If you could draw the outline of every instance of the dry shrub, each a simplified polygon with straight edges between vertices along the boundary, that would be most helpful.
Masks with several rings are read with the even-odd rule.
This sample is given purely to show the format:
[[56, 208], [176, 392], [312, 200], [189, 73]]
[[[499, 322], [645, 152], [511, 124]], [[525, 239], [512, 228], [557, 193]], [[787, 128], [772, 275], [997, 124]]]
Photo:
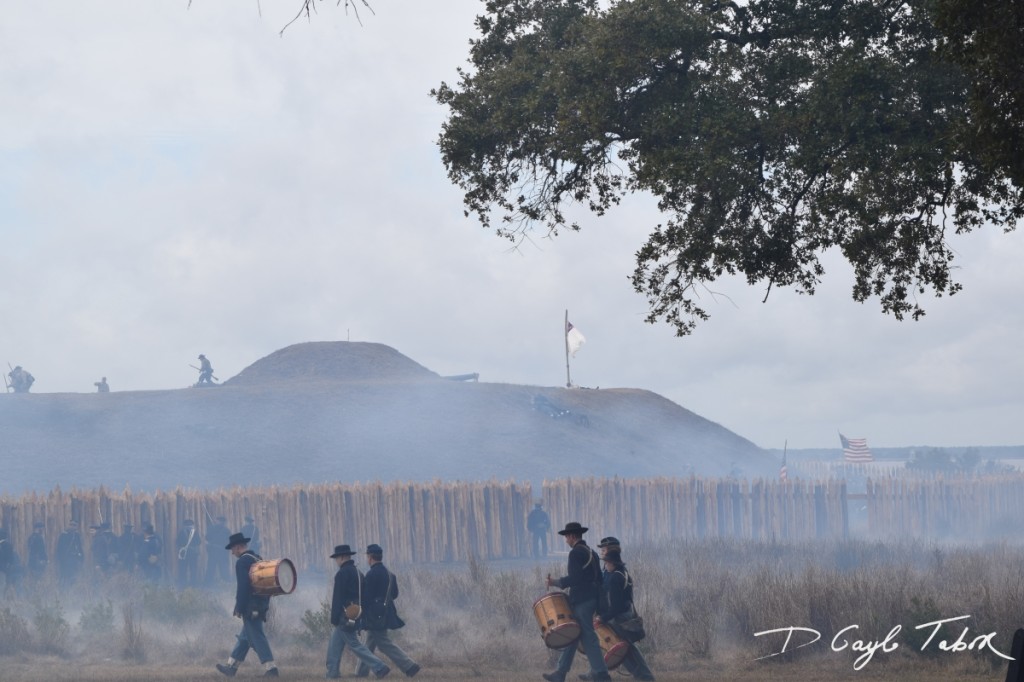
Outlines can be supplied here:
[[34, 604], [33, 624], [36, 630], [38, 647], [42, 652], [59, 655], [67, 654], [70, 631], [70, 625], [64, 616], [64, 611], [59, 601], [49, 603], [39, 601]]
[[301, 618], [302, 629], [297, 636], [298, 641], [309, 649], [317, 649], [326, 645], [332, 633], [333, 627], [330, 621], [331, 613], [331, 605], [328, 601], [322, 600], [317, 609], [306, 609]]
[[[834, 654], [827, 649], [832, 636], [847, 625], [860, 625], [856, 638], [882, 639], [894, 625], [902, 624], [901, 649], [890, 655], [878, 654], [870, 667], [891, 666], [891, 672], [929, 664], [951, 671], [989, 671], [1006, 663], [991, 653], [953, 655], [935, 650], [931, 659], [919, 651], [914, 625], [936, 619], [971, 614], [971, 620], [945, 627], [938, 638], [955, 639], [966, 624], [974, 636], [998, 631], [994, 646], [1005, 652], [1024, 612], [1024, 549], [1013, 545], [955, 546], [908, 541], [903, 543], [845, 542], [772, 543], [734, 540], [694, 540], [625, 547], [624, 555], [636, 585], [635, 597], [649, 636], [640, 644], [659, 679], [697, 668], [711, 670], [743, 660], [753, 666], [770, 665], [756, 659], [778, 650], [783, 635], [755, 637], [756, 632], [789, 626], [815, 628], [823, 634], [818, 644], [770, 659], [774, 674], [785, 674], [788, 661], [815, 661], [849, 669], [852, 653]], [[544, 648], [531, 606], [545, 592], [544, 575], [563, 568], [555, 558], [549, 566], [527, 561], [492, 564], [474, 560], [452, 565], [424, 564], [397, 567], [402, 594], [396, 605], [408, 626], [394, 634], [424, 669], [458, 670], [485, 677], [495, 670], [538, 671], [551, 668], [555, 654]], [[239, 623], [228, 615], [231, 590], [176, 592], [169, 588], [113, 581], [92, 586], [87, 598], [72, 592], [65, 597], [72, 612], [99, 616], [97, 604], [110, 602], [122, 611], [121, 651], [129, 662], [209, 664], [226, 656]], [[271, 643], [277, 658], [297, 667], [319, 667], [326, 647], [327, 575], [319, 588], [307, 581], [295, 595], [274, 598]], [[33, 602], [22, 598], [0, 612], [0, 654], [20, 653], [34, 657], [40, 650], [30, 635]], [[82, 628], [77, 628], [65, 639], [66, 651], [89, 650]]]
[[27, 621], [15, 613], [9, 607], [5, 607], [0, 610], [0, 655], [9, 655], [32, 650], [32, 640]]
[[123, 605], [121, 610], [123, 627], [122, 634], [122, 656], [125, 660], [136, 663], [143, 663], [146, 659], [146, 655], [141, 618], [134, 602], [128, 602]]

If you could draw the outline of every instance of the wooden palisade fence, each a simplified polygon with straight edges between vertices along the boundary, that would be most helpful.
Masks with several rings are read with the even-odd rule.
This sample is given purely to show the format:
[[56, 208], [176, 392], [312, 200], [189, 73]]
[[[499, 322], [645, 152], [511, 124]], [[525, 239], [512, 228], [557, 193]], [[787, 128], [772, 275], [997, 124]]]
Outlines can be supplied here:
[[[71, 519], [80, 523], [89, 567], [89, 526], [108, 521], [117, 535], [128, 522], [139, 532], [149, 522], [164, 541], [164, 570], [173, 575], [176, 570], [175, 536], [186, 519], [195, 520], [203, 536], [213, 517], [224, 515], [233, 531], [242, 525], [243, 517], [251, 513], [260, 529], [265, 558], [289, 557], [302, 569], [329, 570], [328, 553], [334, 544], [348, 543], [358, 547], [374, 542], [385, 546], [389, 563], [458, 561], [468, 558], [499, 559], [526, 556], [530, 544], [524, 521], [536, 496], [527, 482], [436, 482], [428, 483], [368, 483], [225, 489], [211, 492], [188, 490], [148, 493], [77, 490], [0, 497], [0, 520], [22, 558], [34, 521], [45, 522], [45, 538], [52, 563], [57, 538]], [[990, 535], [1024, 512], [1024, 476], [919, 480], [886, 478], [867, 481], [866, 492], [850, 493], [844, 480], [751, 480], [687, 478], [631, 479], [569, 479], [544, 482], [540, 496], [552, 520], [552, 535], [568, 521], [579, 521], [593, 529], [592, 535], [615, 535], [630, 543], [718, 537], [789, 541], [846, 538], [851, 530], [850, 509], [867, 509], [863, 531], [869, 536], [958, 534], [967, 537]]]

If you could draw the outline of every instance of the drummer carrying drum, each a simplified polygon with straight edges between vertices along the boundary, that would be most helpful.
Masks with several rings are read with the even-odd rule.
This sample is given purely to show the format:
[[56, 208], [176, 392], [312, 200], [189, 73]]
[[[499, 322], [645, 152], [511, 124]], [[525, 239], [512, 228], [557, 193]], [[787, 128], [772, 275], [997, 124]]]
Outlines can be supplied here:
[[[558, 533], [563, 536], [570, 548], [568, 560], [568, 575], [560, 578], [547, 577], [547, 586], [552, 587], [568, 588], [568, 598], [574, 617], [580, 625], [580, 641], [592, 669], [587, 679], [598, 681], [611, 680], [593, 623], [598, 604], [598, 599], [602, 576], [600, 562], [596, 554], [582, 539], [588, 529], [577, 522], [570, 522]], [[544, 673], [543, 678], [549, 682], [564, 682], [572, 666], [577, 647], [569, 646], [561, 650], [556, 671]]]
[[239, 664], [244, 661], [250, 648], [254, 649], [265, 670], [264, 677], [277, 677], [279, 673], [263, 628], [269, 608], [270, 597], [254, 593], [250, 577], [250, 570], [255, 563], [262, 560], [257, 554], [248, 548], [249, 539], [241, 533], [233, 533], [230, 538], [226, 547], [236, 559], [235, 568], [237, 585], [236, 598], [233, 615], [242, 620], [242, 629], [237, 638], [237, 643], [231, 653], [226, 665], [218, 663], [216, 667], [218, 671], [229, 677], [235, 676]]
[[[603, 588], [598, 609], [600, 620], [610, 625], [614, 631], [625, 639], [617, 624], [619, 620], [634, 612], [633, 579], [621, 557], [619, 541], [615, 537], [603, 538], [598, 546], [603, 548]], [[632, 643], [621, 663], [634, 679], [640, 682], [653, 682], [655, 679], [641, 651]]]

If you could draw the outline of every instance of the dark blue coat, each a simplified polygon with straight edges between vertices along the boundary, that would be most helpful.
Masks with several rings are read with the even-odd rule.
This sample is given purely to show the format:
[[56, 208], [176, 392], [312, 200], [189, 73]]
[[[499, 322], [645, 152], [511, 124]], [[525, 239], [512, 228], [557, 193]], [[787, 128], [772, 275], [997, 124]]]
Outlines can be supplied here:
[[555, 582], [562, 588], [568, 588], [568, 599], [571, 604], [579, 604], [598, 597], [599, 589], [602, 583], [602, 573], [598, 556], [584, 541], [580, 540], [571, 548], [568, 559], [568, 575], [558, 578]]
[[373, 603], [386, 603], [386, 629], [398, 629], [406, 625], [398, 615], [394, 602], [399, 596], [397, 577], [386, 568], [383, 563], [378, 562], [370, 566], [365, 577], [362, 598], [362, 603], [364, 619], [363, 628], [368, 630], [381, 629], [365, 623], [365, 616]]
[[633, 582], [624, 565], [622, 565], [614, 571], [603, 573], [603, 584], [598, 607], [598, 613], [603, 621], [609, 622], [617, 616], [630, 612], [633, 602]]
[[269, 608], [270, 596], [258, 595], [253, 591], [250, 575], [250, 570], [254, 563], [263, 559], [251, 550], [247, 550], [237, 558], [235, 567], [237, 586], [234, 614], [240, 615], [244, 618], [254, 620], [266, 620], [266, 615]]
[[335, 575], [331, 611], [331, 624], [336, 626], [347, 620], [344, 610], [347, 605], [360, 603], [361, 585], [363, 578], [351, 558], [350, 559], [342, 563]]

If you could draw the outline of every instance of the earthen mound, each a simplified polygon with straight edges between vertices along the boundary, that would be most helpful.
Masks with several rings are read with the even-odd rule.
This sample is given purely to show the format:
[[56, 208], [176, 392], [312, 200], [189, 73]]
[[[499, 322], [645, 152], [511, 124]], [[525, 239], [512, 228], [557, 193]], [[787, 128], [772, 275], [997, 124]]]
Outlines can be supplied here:
[[224, 383], [233, 386], [254, 386], [284, 382], [411, 381], [437, 379], [438, 375], [387, 345], [375, 343], [374, 342], [309, 342], [292, 345], [279, 350], [255, 362]]

